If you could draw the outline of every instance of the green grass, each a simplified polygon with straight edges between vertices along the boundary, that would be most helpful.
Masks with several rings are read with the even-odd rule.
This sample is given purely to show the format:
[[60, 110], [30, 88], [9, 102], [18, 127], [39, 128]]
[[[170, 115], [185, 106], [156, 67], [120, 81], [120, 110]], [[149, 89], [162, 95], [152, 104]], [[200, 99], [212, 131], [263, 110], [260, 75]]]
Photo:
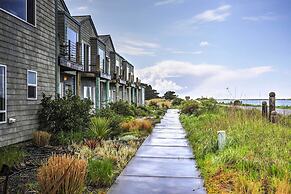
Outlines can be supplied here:
[[[290, 158], [291, 148], [291, 131], [288, 122], [282, 122], [279, 124], [272, 124], [261, 117], [261, 113], [256, 110], [246, 110], [225, 108], [221, 107], [216, 113], [206, 113], [197, 117], [182, 115], [181, 120], [188, 134], [189, 140], [192, 145], [197, 162], [205, 181], [206, 188], [209, 193], [232, 193], [286, 193], [290, 192], [290, 180], [291, 162]], [[218, 151], [217, 142], [217, 131], [225, 129], [227, 136], [227, 143], [223, 151]]]
[[0, 148], [0, 171], [1, 169], [3, 164], [5, 164], [11, 167], [16, 164], [20, 163], [24, 158], [25, 156], [25, 152], [19, 148], [13, 146], [10, 146], [6, 147]]

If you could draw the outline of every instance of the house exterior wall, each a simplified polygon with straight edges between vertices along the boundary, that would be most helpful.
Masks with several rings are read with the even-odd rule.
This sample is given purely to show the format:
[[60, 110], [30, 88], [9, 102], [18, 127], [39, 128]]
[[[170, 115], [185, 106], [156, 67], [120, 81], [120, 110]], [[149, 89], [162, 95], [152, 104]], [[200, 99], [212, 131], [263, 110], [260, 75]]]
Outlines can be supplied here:
[[[44, 1], [36, 1], [36, 25], [33, 26], [0, 9], [0, 64], [6, 66], [7, 74], [7, 122], [0, 125], [0, 147], [3, 146], [16, 143], [27, 140], [32, 138], [32, 132], [38, 129], [38, 112], [40, 108], [40, 104], [42, 97], [42, 93], [49, 95], [55, 95], [55, 74], [56, 52], [55, 19], [55, 0], [48, 0]], [[32, 70], [37, 72], [37, 100], [27, 100], [27, 70]], [[17, 121], [12, 124], [8, 124], [9, 118], [13, 118]]]

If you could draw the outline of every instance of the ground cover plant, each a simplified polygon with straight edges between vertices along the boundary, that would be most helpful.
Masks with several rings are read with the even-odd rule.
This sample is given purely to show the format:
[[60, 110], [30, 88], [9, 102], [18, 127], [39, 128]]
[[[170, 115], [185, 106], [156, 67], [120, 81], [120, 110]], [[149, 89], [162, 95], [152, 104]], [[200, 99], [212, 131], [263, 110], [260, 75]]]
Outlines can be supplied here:
[[[181, 114], [181, 120], [188, 134], [189, 140], [192, 145], [197, 163], [205, 180], [205, 185], [209, 193], [291, 193], [290, 182], [290, 171], [291, 133], [290, 128], [282, 122], [278, 124], [272, 124], [262, 117], [260, 112], [256, 110], [245, 110], [225, 107], [221, 107], [215, 110], [206, 111], [201, 114]], [[227, 136], [227, 142], [225, 148], [219, 152], [217, 144], [217, 131], [225, 129]]]

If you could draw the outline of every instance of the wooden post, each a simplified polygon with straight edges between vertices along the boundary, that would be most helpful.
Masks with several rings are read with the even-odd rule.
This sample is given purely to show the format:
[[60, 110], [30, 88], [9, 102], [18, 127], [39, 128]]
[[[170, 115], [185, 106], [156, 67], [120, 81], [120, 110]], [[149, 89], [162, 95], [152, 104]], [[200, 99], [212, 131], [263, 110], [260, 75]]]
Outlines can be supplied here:
[[268, 102], [264, 101], [262, 103], [262, 116], [267, 119], [268, 117], [268, 108], [267, 103]]
[[223, 149], [226, 143], [226, 132], [224, 131], [219, 131], [217, 132], [218, 136], [218, 149], [221, 150]]
[[277, 116], [277, 112], [276, 111], [272, 111], [271, 114], [271, 118], [270, 116], [271, 120], [272, 123], [277, 123], [278, 117]]
[[270, 92], [269, 95], [269, 120], [271, 123], [271, 114], [273, 110], [274, 112], [276, 107], [275, 104], [275, 100], [276, 102], [275, 96], [275, 92]]

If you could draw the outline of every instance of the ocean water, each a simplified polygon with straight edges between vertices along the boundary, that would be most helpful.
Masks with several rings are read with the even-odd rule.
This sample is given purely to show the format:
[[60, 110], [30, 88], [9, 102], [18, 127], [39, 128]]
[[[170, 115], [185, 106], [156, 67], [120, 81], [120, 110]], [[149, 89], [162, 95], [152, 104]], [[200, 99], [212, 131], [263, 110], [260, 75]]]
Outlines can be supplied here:
[[[267, 101], [267, 104], [269, 100], [267, 99], [240, 99], [240, 102], [241, 100], [243, 104], [260, 105], [261, 105], [263, 101]], [[285, 100], [279, 99], [277, 100], [276, 101], [276, 106], [291, 106], [291, 100], [283, 99]], [[219, 99], [216, 101], [220, 102], [229, 103], [234, 101], [235, 100], [225, 99]]]

